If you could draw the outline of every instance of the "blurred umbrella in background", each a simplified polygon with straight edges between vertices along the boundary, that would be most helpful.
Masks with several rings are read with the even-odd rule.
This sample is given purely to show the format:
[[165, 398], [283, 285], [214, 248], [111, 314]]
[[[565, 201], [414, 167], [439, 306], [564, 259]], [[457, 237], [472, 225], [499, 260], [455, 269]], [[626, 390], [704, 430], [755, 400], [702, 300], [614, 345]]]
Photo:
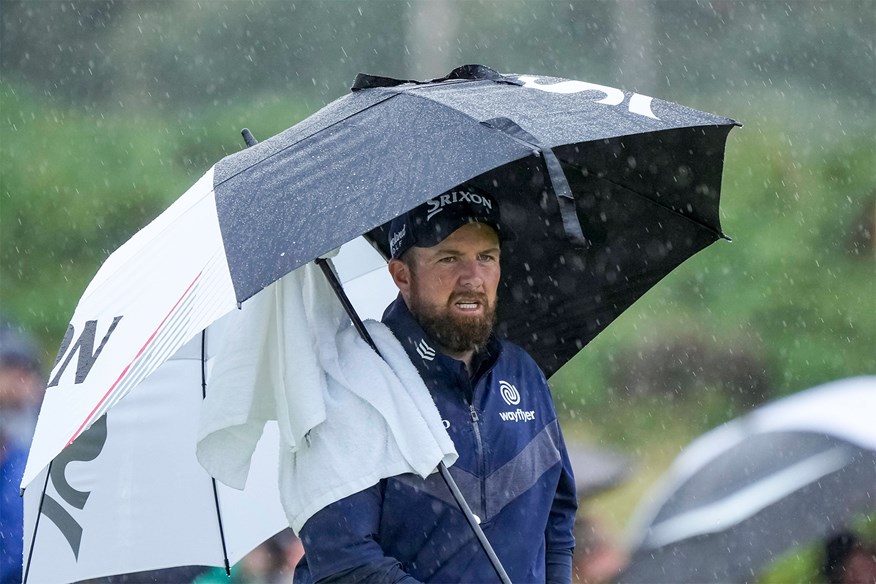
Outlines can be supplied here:
[[634, 470], [634, 464], [631, 457], [608, 449], [578, 442], [570, 441], [567, 445], [568, 453], [575, 477], [577, 495], [579, 499], [589, 498], [616, 487], [628, 479]]
[[822, 385], [770, 403], [709, 432], [692, 442], [677, 458], [659, 484], [653, 499], [643, 502], [631, 527], [636, 540], [630, 564], [618, 580], [625, 583], [649, 582], [688, 583], [753, 581], [765, 565], [788, 549], [822, 539], [845, 529], [856, 514], [876, 511], [876, 376], [851, 378]]

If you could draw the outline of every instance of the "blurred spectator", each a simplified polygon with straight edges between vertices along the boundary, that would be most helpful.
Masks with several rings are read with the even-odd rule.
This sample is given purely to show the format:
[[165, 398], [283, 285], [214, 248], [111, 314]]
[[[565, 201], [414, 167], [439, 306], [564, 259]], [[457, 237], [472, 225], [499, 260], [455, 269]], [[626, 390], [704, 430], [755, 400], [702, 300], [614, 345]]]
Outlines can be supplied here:
[[41, 367], [35, 344], [29, 337], [8, 323], [2, 322], [0, 326], [0, 584], [20, 583], [22, 578], [23, 528], [23, 500], [20, 495], [20, 485], [45, 385], [41, 372]]
[[23, 534], [23, 500], [19, 494], [19, 483], [23, 474], [28, 452], [27, 448], [7, 441], [0, 431], [0, 584], [16, 584], [21, 582], [22, 574]]
[[597, 520], [581, 515], [581, 511], [576, 519], [575, 530], [576, 545], [573, 558], [573, 575], [578, 582], [585, 584], [600, 584], [614, 581], [616, 577], [626, 565], [628, 560], [626, 551], [609, 535], [607, 530]]
[[575, 535], [576, 541], [573, 558], [573, 578], [578, 582], [586, 584], [597, 584], [612, 582], [628, 561], [626, 549], [614, 539], [590, 510], [591, 505], [588, 500], [598, 494], [619, 486], [630, 476], [633, 466], [629, 457], [605, 449], [577, 443], [568, 442], [568, 451], [574, 474], [579, 505], [575, 525]]
[[26, 447], [30, 446], [45, 388], [45, 381], [42, 374], [40, 361], [35, 343], [25, 334], [7, 322], [0, 322], [0, 427], [6, 440]]
[[876, 545], [868, 545], [860, 541], [856, 536], [849, 532], [843, 532], [833, 536], [825, 544], [825, 561], [823, 570], [827, 584], [876, 584]]

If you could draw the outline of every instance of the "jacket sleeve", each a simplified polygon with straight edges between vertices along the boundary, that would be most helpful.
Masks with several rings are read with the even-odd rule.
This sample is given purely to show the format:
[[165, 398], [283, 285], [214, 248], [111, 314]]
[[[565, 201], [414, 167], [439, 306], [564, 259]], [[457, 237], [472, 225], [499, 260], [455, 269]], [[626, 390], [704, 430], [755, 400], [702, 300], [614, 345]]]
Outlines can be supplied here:
[[561, 432], [560, 433], [560, 444], [562, 469], [545, 531], [546, 553], [546, 583], [551, 584], [569, 584], [572, 580], [572, 566], [573, 552], [575, 543], [573, 534], [577, 505], [576, 487], [571, 464]]
[[331, 504], [313, 515], [304, 525], [299, 533], [305, 552], [306, 565], [310, 573], [310, 581], [315, 583], [352, 582], [382, 584], [394, 583], [415, 584], [416, 580], [404, 572], [399, 561], [385, 555], [378, 542], [380, 515], [383, 498], [381, 483]]

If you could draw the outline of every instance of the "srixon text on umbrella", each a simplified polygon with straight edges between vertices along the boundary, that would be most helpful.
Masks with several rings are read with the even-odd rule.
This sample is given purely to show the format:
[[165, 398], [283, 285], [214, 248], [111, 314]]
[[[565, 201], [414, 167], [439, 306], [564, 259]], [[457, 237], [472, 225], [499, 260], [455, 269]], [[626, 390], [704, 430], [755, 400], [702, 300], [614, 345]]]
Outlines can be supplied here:
[[[106, 416], [101, 416], [91, 427], [82, 434], [74, 444], [61, 452], [54, 460], [50, 468], [50, 476], [51, 482], [58, 496], [75, 509], [83, 509], [91, 492], [79, 491], [70, 485], [66, 476], [66, 470], [68, 463], [76, 461], [88, 462], [97, 458], [106, 443], [107, 433]], [[121, 320], [123, 316], [115, 316], [96, 349], [94, 348], [97, 335], [98, 320], [87, 320], [75, 343], [76, 331], [72, 323], [67, 329], [53, 367], [61, 364], [46, 387], [57, 386], [61, 377], [74, 357], [78, 353], [74, 382], [79, 385], [84, 381]], [[70, 512], [46, 491], [41, 507], [41, 513], [54, 523], [67, 541], [77, 559], [84, 529]]]
[[[621, 89], [575, 80], [567, 80], [559, 83], [549, 84], [540, 84], [536, 82], [537, 77], [526, 75], [522, 75], [517, 78], [524, 83], [524, 87], [543, 90], [547, 92], [564, 94], [588, 91], [598, 91], [605, 94], [604, 98], [594, 101], [598, 103], [613, 106], [619, 105], [623, 103], [625, 95]], [[630, 112], [655, 119], [659, 119], [653, 112], [651, 108], [652, 98], [636, 93], [631, 96], [628, 107]]]
[[[50, 468], [50, 478], [57, 495], [73, 508], [83, 510], [90, 495], [91, 491], [80, 491], [71, 486], [66, 476], [66, 468], [70, 462], [88, 462], [97, 458], [107, 441], [107, 416], [101, 416], [90, 428], [81, 434], [75, 443], [61, 452], [54, 460]], [[72, 552], [77, 559], [83, 535], [83, 528], [70, 512], [63, 506], [47, 491], [44, 495], [40, 512], [55, 524], [70, 546]]]
[[82, 332], [74, 343], [75, 330], [72, 323], [68, 328], [63, 339], [56, 359], [53, 368], [64, 358], [63, 362], [47, 385], [47, 387], [57, 386], [62, 375], [78, 350], [78, 359], [74, 383], [79, 384], [84, 381], [119, 322], [124, 317], [116, 315], [96, 350], [94, 349], [98, 320], [87, 321]]

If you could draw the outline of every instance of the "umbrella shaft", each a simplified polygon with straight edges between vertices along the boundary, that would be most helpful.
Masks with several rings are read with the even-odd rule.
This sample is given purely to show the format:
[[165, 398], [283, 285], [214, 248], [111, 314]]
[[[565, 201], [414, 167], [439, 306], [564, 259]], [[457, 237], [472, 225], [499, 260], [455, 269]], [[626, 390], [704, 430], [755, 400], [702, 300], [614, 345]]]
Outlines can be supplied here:
[[324, 258], [316, 258], [316, 263], [322, 270], [332, 288], [352, 322], [357, 331], [360, 335], [379, 356], [380, 353], [374, 341], [345, 292], [342, 285], [335, 272], [331, 260]]
[[472, 512], [462, 494], [443, 461], [439, 463], [438, 468], [441, 475], [464, 514], [470, 526], [503, 584], [512, 584], [510, 579], [483, 531], [480, 527], [477, 519]]

